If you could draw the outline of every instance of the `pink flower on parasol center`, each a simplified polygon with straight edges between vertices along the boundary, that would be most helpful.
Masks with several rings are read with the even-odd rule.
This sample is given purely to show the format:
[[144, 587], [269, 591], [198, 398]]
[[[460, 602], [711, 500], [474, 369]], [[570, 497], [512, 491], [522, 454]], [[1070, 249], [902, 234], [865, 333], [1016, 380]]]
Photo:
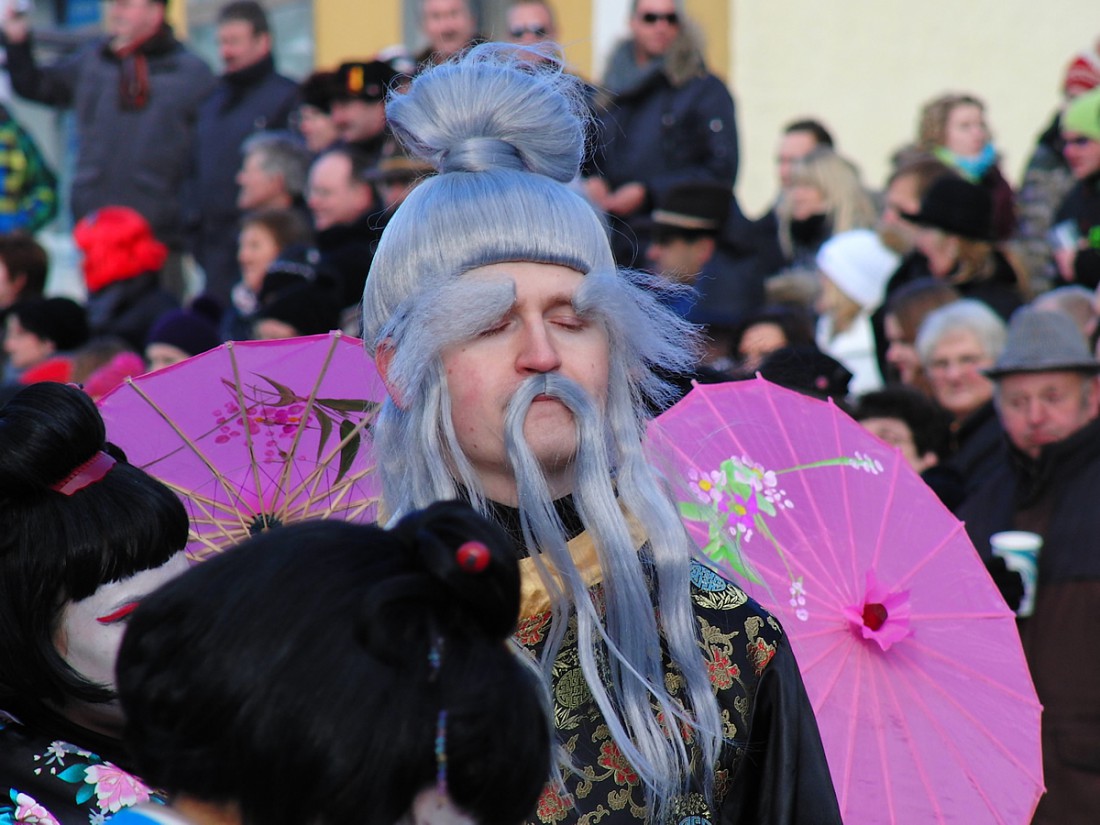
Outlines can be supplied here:
[[843, 612], [855, 633], [864, 639], [874, 641], [884, 651], [911, 634], [910, 623], [911, 606], [908, 591], [887, 592], [877, 581], [872, 570], [866, 572], [867, 586], [863, 600], [858, 604], [844, 608]]

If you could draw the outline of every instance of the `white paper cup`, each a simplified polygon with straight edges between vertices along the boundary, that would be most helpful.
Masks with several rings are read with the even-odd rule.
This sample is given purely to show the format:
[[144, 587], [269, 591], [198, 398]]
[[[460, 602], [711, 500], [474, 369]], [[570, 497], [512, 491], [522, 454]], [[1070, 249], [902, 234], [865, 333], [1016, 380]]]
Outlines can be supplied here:
[[1024, 593], [1016, 612], [1019, 617], [1027, 617], [1033, 614], [1037, 575], [1037, 566], [1038, 556], [1043, 543], [1042, 537], [1035, 533], [1024, 531], [1005, 531], [991, 535], [990, 542], [993, 555], [1002, 558], [1009, 570], [1019, 573], [1023, 581]]

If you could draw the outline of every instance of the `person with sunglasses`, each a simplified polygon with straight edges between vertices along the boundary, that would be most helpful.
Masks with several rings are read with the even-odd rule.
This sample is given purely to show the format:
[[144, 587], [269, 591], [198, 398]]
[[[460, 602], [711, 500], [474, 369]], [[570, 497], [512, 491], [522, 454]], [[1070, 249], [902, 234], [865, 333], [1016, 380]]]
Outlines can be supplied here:
[[523, 46], [531, 46], [548, 40], [556, 41], [558, 37], [556, 22], [553, 10], [545, 0], [517, 0], [507, 9], [507, 30], [509, 42]]
[[642, 265], [649, 238], [644, 223], [655, 202], [661, 200], [672, 187], [687, 182], [713, 182], [733, 188], [738, 164], [738, 147], [733, 100], [722, 80], [707, 71], [697, 30], [684, 14], [680, 0], [634, 0], [629, 24], [631, 36], [618, 45], [612, 53], [597, 102], [599, 125], [596, 156], [586, 172], [586, 190], [590, 200], [610, 217], [616, 262], [623, 266]]
[[1053, 254], [1060, 276], [1065, 282], [1080, 284], [1091, 289], [1100, 285], [1100, 88], [1096, 88], [1074, 99], [1065, 110], [1062, 119], [1063, 154], [1076, 182], [1061, 204], [1055, 216], [1053, 235]]

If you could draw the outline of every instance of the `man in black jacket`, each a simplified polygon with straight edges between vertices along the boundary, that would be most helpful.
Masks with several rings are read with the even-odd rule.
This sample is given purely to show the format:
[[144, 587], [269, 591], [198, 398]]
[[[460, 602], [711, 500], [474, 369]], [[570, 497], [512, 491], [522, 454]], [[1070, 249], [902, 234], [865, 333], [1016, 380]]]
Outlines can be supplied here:
[[697, 33], [673, 0], [635, 0], [630, 21], [631, 37], [615, 47], [602, 83], [606, 91], [598, 96], [599, 130], [596, 159], [585, 180], [587, 195], [611, 219], [617, 263], [636, 267], [644, 257], [649, 238], [643, 222], [655, 205], [674, 186], [689, 182], [713, 182], [733, 190], [739, 160], [733, 100], [723, 81], [707, 71]]
[[197, 231], [194, 246], [195, 258], [206, 274], [206, 292], [227, 306], [231, 288], [240, 277], [236, 261], [238, 226], [241, 214], [237, 207], [238, 189], [236, 174], [241, 165], [241, 148], [244, 141], [256, 131], [284, 129], [298, 102], [298, 88], [295, 82], [276, 73], [272, 53], [272, 39], [265, 10], [254, 0], [235, 0], [220, 10], [217, 32], [219, 50], [225, 71], [199, 110], [195, 166]]
[[1033, 821], [1037, 825], [1093, 821], [1100, 806], [1100, 754], [1096, 747], [1100, 731], [1100, 659], [1083, 653], [1093, 647], [1100, 629], [1096, 604], [1100, 594], [1100, 554], [1096, 551], [1100, 520], [1095, 500], [1100, 478], [1100, 392], [1096, 377], [1100, 367], [1071, 319], [1060, 313], [1024, 309], [1013, 315], [1005, 350], [988, 374], [997, 382], [996, 406], [1010, 444], [1005, 459], [957, 512], [1012, 607], [1020, 601], [1021, 579], [991, 554], [991, 536], [1001, 531], [1022, 530], [1042, 537], [1032, 613], [1020, 619], [1021, 636], [1038, 696], [1043, 705], [1042, 744], [1046, 793]]
[[1100, 284], [1100, 87], [1080, 96], [1070, 103], [1062, 117], [1062, 137], [1066, 161], [1076, 181], [1058, 209], [1053, 232], [1057, 239], [1054, 254], [1059, 273], [1065, 281], [1080, 284], [1090, 289]]

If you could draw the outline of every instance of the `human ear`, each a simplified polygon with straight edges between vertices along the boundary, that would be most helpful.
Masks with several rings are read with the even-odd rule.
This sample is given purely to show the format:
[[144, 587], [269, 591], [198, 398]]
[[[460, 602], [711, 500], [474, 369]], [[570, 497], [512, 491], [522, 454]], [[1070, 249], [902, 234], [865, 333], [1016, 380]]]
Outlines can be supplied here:
[[390, 368], [396, 351], [392, 339], [386, 338], [377, 346], [375, 354], [375, 364], [389, 395], [400, 409], [406, 409], [401, 394], [391, 382], [390, 377]]

